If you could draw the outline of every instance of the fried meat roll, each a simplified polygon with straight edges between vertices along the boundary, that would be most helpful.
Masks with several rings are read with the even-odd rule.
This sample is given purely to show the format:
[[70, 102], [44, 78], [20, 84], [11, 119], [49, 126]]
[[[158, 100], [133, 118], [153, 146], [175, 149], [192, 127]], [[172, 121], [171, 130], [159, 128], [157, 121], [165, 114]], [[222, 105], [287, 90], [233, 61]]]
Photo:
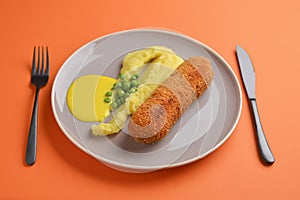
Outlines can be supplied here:
[[181, 116], [190, 106], [190, 105], [202, 95], [211, 83], [214, 76], [214, 73], [211, 67], [210, 61], [206, 58], [201, 56], [192, 57], [185, 61], [179, 66], [176, 69], [154, 92], [138, 109], [131, 117], [128, 124], [128, 131], [131, 136], [135, 138], [136, 141], [147, 144], [157, 142], [167, 135], [173, 126]]

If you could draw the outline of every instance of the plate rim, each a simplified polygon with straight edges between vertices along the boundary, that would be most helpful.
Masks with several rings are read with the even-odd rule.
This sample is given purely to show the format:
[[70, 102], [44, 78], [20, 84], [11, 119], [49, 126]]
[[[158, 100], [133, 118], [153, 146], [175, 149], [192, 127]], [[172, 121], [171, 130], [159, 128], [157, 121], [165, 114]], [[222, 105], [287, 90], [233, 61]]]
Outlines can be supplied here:
[[[142, 171], [147, 170], [153, 171], [158, 169], [179, 167], [180, 166], [186, 165], [201, 159], [212, 153], [228, 140], [228, 139], [232, 134], [236, 127], [239, 121], [241, 114], [243, 101], [241, 87], [238, 79], [236, 75], [231, 67], [223, 57], [213, 49], [205, 44], [185, 34], [178, 32], [178, 31], [165, 28], [156, 28], [149, 27], [145, 28], [140, 28], [124, 30], [111, 33], [101, 36], [90, 41], [82, 45], [71, 54], [63, 63], [56, 74], [52, 85], [51, 92], [51, 106], [56, 122], [64, 134], [76, 147], [80, 149], [87, 154], [97, 160], [113, 168], [118, 169], [123, 169], [132, 170], [137, 170]], [[122, 163], [104, 158], [98, 159], [99, 156], [85, 148], [82, 144], [80, 144], [73, 138], [69, 134], [67, 130], [63, 127], [55, 110], [55, 98], [54, 89], [56, 85], [57, 80], [65, 65], [70, 60], [79, 52], [86, 47], [91, 44], [99, 40], [108, 38], [114, 35], [126, 33], [131, 32], [143, 32], [145, 31], [149, 31], [167, 34], [169, 34], [189, 40], [203, 47], [223, 62], [234, 81], [237, 86], [237, 88], [240, 106], [238, 108], [238, 112], [234, 122], [232, 126], [224, 138], [208, 151], [195, 157], [182, 162], [169, 164], [165, 166], [164, 165], [154, 166], [133, 165]]]

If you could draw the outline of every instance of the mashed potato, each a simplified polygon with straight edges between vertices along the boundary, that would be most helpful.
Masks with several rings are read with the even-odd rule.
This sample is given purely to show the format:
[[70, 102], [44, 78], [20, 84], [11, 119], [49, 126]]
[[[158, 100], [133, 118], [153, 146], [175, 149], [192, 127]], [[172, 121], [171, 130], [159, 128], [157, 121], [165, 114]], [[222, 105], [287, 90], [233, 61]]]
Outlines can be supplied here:
[[133, 114], [154, 91], [159, 85], [163, 81], [170, 76], [170, 75], [184, 60], [173, 52], [171, 49], [161, 46], [154, 46], [145, 49], [132, 52], [126, 55], [123, 61], [122, 67], [120, 73], [125, 75], [127, 77], [131, 77], [132, 75], [137, 73], [142, 75], [139, 80], [141, 84], [138, 88], [136, 92], [131, 94], [126, 101], [113, 115], [112, 119], [108, 122], [103, 122], [97, 125], [92, 125], [92, 131], [94, 135], [107, 135], [119, 132], [124, 126], [127, 118], [131, 114]]

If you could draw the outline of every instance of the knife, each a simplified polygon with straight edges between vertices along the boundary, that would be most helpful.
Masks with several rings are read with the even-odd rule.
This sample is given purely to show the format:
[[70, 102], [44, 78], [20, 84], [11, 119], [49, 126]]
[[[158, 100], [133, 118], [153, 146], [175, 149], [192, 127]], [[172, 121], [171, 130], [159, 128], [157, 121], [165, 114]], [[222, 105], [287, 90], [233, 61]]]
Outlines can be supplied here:
[[272, 165], [275, 161], [275, 160], [265, 136], [260, 120], [256, 100], [255, 89], [255, 85], [256, 79], [254, 69], [250, 58], [246, 51], [241, 47], [240, 46], [236, 46], [236, 50], [239, 66], [243, 81], [251, 108], [253, 116], [256, 131], [257, 143], [260, 156], [261, 159], [264, 164], [268, 165]]

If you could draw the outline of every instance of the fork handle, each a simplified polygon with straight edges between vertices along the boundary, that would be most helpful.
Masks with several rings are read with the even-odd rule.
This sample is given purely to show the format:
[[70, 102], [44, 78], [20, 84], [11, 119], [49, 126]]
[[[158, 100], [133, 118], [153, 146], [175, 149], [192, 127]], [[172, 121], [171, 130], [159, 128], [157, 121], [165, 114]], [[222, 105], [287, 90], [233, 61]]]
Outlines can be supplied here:
[[250, 99], [251, 109], [252, 107], [253, 116], [255, 124], [257, 138], [257, 142], [260, 155], [261, 158], [265, 165], [272, 165], [275, 161], [275, 159], [273, 155], [269, 146], [266, 138], [261, 124], [257, 106], [256, 101], [255, 99]]
[[36, 155], [37, 137], [37, 120], [38, 108], [38, 104], [39, 88], [36, 88], [35, 99], [33, 108], [31, 121], [28, 138], [27, 142], [26, 153], [26, 161], [27, 165], [31, 165], [30, 166], [34, 164], [36, 160]]

